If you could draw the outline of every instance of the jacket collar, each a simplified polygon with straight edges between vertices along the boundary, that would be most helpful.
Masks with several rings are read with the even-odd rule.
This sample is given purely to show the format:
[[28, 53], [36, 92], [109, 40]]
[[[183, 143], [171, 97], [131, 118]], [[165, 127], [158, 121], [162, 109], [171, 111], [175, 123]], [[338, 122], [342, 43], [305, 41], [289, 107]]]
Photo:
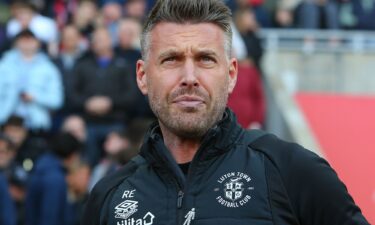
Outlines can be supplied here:
[[[212, 127], [203, 138], [201, 146], [196, 154], [200, 156], [198, 160], [207, 160], [218, 155], [222, 154], [231, 149], [231, 146], [237, 143], [239, 139], [243, 134], [243, 130], [237, 122], [236, 118], [233, 112], [228, 108], [224, 112], [223, 118]], [[141, 148], [141, 154], [145, 159], [151, 163], [157, 163], [161, 160], [165, 162], [168, 161], [175, 161], [167, 148], [164, 144], [159, 124], [156, 122], [152, 124], [148, 132], [145, 137], [144, 142]]]

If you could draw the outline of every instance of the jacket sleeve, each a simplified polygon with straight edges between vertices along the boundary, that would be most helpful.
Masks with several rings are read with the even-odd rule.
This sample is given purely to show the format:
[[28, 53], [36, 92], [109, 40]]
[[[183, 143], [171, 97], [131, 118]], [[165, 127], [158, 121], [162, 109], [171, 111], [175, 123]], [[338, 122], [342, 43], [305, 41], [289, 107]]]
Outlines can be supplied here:
[[266, 138], [262, 138], [264, 143], [266, 153], [279, 171], [293, 210], [301, 225], [370, 225], [362, 214], [360, 209], [354, 202], [343, 182], [339, 179], [336, 173], [324, 159], [298, 145], [285, 142], [279, 140], [273, 136]]
[[39, 225], [55, 225], [62, 224], [60, 220], [64, 218], [64, 215], [60, 214], [65, 211], [66, 205], [67, 191], [66, 184], [63, 177], [58, 177], [50, 175], [52, 176], [47, 176], [42, 180], [43, 184], [44, 191], [43, 192], [43, 196], [41, 200], [41, 208], [40, 221]]
[[52, 63], [48, 63], [45, 68], [46, 71], [40, 71], [46, 73], [44, 78], [43, 85], [39, 90], [34, 89], [31, 94], [34, 98], [35, 103], [43, 106], [49, 109], [54, 110], [59, 109], [62, 105], [64, 96], [63, 91], [63, 87], [60, 73], [56, 67]]

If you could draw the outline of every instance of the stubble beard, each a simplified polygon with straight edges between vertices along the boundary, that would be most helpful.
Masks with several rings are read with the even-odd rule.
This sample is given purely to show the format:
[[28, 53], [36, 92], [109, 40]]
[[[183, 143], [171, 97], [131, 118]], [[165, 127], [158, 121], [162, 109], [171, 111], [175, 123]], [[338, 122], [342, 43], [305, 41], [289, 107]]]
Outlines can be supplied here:
[[149, 93], [150, 105], [152, 110], [162, 125], [172, 133], [182, 138], [191, 139], [197, 139], [203, 137], [211, 127], [222, 118], [227, 103], [228, 95], [227, 90], [224, 86], [218, 93], [219, 93], [216, 98], [212, 99], [207, 95], [197, 90], [193, 90], [181, 89], [170, 95], [175, 97], [180, 94], [189, 94], [201, 97], [205, 99], [205, 105], [201, 107], [184, 108], [184, 109], [173, 107], [169, 96], [167, 100], [163, 100], [159, 95]]

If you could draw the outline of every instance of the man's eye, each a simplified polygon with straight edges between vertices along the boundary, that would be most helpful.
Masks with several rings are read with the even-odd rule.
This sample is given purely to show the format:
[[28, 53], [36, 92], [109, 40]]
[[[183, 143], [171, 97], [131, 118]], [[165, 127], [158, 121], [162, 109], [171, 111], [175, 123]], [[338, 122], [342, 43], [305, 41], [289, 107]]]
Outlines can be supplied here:
[[215, 62], [215, 59], [211, 57], [207, 56], [203, 56], [199, 59], [203, 62], [206, 63]]
[[171, 62], [175, 62], [177, 60], [176, 57], [170, 57], [163, 59], [162, 62], [163, 63], [169, 62], [167, 63]]

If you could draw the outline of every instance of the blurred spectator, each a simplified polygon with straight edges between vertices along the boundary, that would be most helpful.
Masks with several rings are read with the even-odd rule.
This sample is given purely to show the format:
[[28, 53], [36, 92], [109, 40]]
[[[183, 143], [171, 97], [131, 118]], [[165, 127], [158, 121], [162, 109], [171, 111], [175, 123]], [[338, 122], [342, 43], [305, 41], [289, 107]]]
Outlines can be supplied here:
[[246, 58], [239, 60], [238, 73], [238, 80], [236, 86], [228, 100], [228, 105], [236, 114], [239, 123], [245, 128], [251, 129], [252, 128], [260, 128], [264, 124], [265, 116], [265, 99], [263, 90], [263, 86], [260, 73], [261, 69], [261, 59], [263, 52], [260, 39], [257, 37], [256, 33], [258, 29], [258, 24], [250, 7], [244, 7], [237, 10], [234, 15], [234, 21], [239, 32], [245, 44], [247, 52]]
[[265, 0], [236, 0], [237, 2], [237, 10], [240, 9], [252, 8], [251, 9], [256, 19], [257, 23], [259, 23], [261, 27], [270, 27], [272, 26], [272, 22], [270, 14], [263, 5], [263, 1]]
[[16, 0], [12, 5], [11, 10], [13, 17], [7, 24], [7, 34], [10, 39], [14, 37], [23, 30], [30, 29], [35, 35], [39, 39], [43, 42], [47, 44], [48, 48], [48, 52], [51, 54], [57, 54], [58, 32], [57, 25], [53, 19], [40, 15], [36, 10], [35, 6], [31, 3], [27, 1], [23, 0]]
[[23, 208], [25, 193], [25, 189], [28, 176], [27, 172], [24, 169], [21, 165], [17, 163], [15, 159], [17, 151], [16, 150], [13, 143], [10, 138], [0, 132], [0, 171], [6, 178], [9, 183], [9, 191], [10, 195], [16, 206], [16, 213], [18, 220], [18, 224], [23, 224]]
[[79, 225], [85, 201], [88, 194], [88, 186], [90, 178], [90, 167], [86, 164], [81, 161], [79, 161], [75, 167], [70, 170], [66, 177], [68, 188], [68, 198], [69, 212], [67, 213], [69, 217], [68, 216], [66, 225]]
[[24, 203], [27, 183], [31, 172], [38, 158], [44, 153], [47, 148], [47, 145], [45, 139], [41, 137], [33, 136], [23, 124], [23, 119], [19, 117], [13, 116], [8, 119], [8, 121], [2, 126], [2, 130], [5, 135], [11, 139], [13, 147], [12, 154], [13, 158], [9, 159], [9, 163], [5, 173], [9, 181], [11, 195], [16, 204], [18, 219], [18, 224], [24, 224]]
[[46, 153], [38, 160], [30, 180], [27, 191], [25, 206], [25, 225], [40, 225], [44, 224], [53, 225], [66, 225], [68, 219], [72, 215], [68, 215], [69, 209], [66, 176], [67, 171], [70, 171], [76, 164], [79, 159], [79, 152], [81, 145], [79, 141], [70, 134], [66, 133], [60, 133], [52, 140], [51, 147], [51, 152]]
[[375, 30], [375, 1], [371, 0], [344, 0], [341, 6], [340, 15], [340, 20], [342, 24], [345, 28], [351, 29], [368, 30]]
[[140, 45], [141, 25], [139, 21], [133, 18], [125, 18], [120, 21], [119, 26], [118, 38], [119, 42], [115, 49], [116, 54], [120, 57], [125, 59], [129, 65], [135, 80], [135, 69], [137, 60], [141, 59]]
[[71, 115], [65, 119], [62, 126], [62, 130], [63, 132], [67, 132], [71, 134], [83, 144], [86, 142], [87, 136], [86, 126], [85, 122], [82, 117], [81, 117], [77, 115]]
[[263, 53], [263, 49], [261, 45], [261, 42], [256, 33], [258, 29], [258, 25], [256, 21], [255, 17], [250, 8], [241, 8], [236, 11], [234, 20], [237, 28], [242, 37], [246, 47], [247, 53], [248, 62], [253, 63], [260, 72], [260, 64]]
[[102, 25], [104, 25], [108, 30], [112, 39], [112, 42], [113, 46], [117, 45], [118, 41], [118, 32], [119, 20], [121, 19], [122, 15], [122, 11], [121, 6], [119, 3], [113, 2], [109, 2], [105, 4], [104, 5], [102, 9]]
[[[58, 56], [53, 60], [56, 65], [60, 71], [62, 75], [62, 79], [64, 88], [64, 93], [65, 99], [68, 99], [68, 96], [71, 92], [70, 88], [72, 87], [72, 83], [73, 69], [77, 62], [83, 55], [87, 48], [82, 41], [82, 37], [79, 31], [74, 25], [68, 25], [63, 28], [61, 35], [61, 50]], [[65, 101], [64, 105], [54, 117], [54, 122], [57, 127], [61, 124], [62, 120], [67, 116], [72, 113], [72, 108], [69, 104], [68, 105], [69, 101]]]
[[84, 37], [88, 38], [94, 30], [97, 18], [98, 18], [99, 13], [96, 5], [95, 2], [91, 1], [81, 1], [77, 9], [73, 14], [73, 22], [74, 26], [76, 26]]
[[248, 55], [245, 43], [235, 24], [232, 21], [231, 25], [232, 29], [232, 52], [233, 56], [237, 58], [238, 60], [242, 60], [246, 59]]
[[26, 126], [35, 131], [41, 130], [46, 132], [51, 126], [50, 111], [58, 109], [63, 104], [63, 91], [60, 74], [56, 67], [45, 54], [39, 51], [40, 46], [40, 42], [30, 30], [23, 30], [15, 38], [15, 44], [14, 48], [6, 53], [0, 63], [0, 102], [2, 110], [0, 112], [0, 124], [2, 124], [13, 114], [17, 115], [24, 118]]
[[130, 50], [132, 50], [137, 51], [136, 52], [132, 58], [136, 63], [136, 60], [140, 59], [140, 38], [141, 33], [142, 25], [137, 19], [131, 18], [125, 18], [121, 20], [120, 19], [119, 26], [118, 39], [119, 41], [117, 45], [120, 49], [125, 51]]
[[228, 107], [232, 109], [236, 115], [239, 123], [245, 128], [250, 129], [256, 128], [257, 129], [263, 127], [265, 121], [266, 107], [265, 99], [262, 82], [260, 75], [258, 71], [254, 66], [243, 64], [239, 64], [238, 71], [237, 83], [235, 88], [229, 97], [228, 102]]
[[279, 0], [276, 5], [275, 10], [275, 22], [276, 27], [283, 28], [292, 28], [296, 25], [295, 16], [295, 11], [297, 7], [301, 2], [301, 0]]
[[8, 189], [8, 185], [5, 177], [0, 173], [0, 224], [3, 225], [16, 225], [17, 220], [16, 219], [16, 213], [14, 204], [9, 194]]
[[124, 13], [126, 17], [131, 17], [137, 19], [142, 22], [147, 15], [147, 1], [145, 0], [126, 0], [125, 4], [124, 5]]
[[296, 24], [298, 28], [311, 29], [340, 29], [339, 18], [338, 4], [336, 0], [302, 0], [300, 4], [296, 9]]
[[[120, 21], [119, 26], [119, 42], [115, 49], [116, 54], [127, 62], [131, 71], [130, 75], [133, 83], [136, 83], [135, 67], [137, 60], [141, 59], [140, 44], [141, 24], [137, 19], [131, 18], [125, 18]], [[145, 96], [136, 88], [134, 95], [135, 103], [134, 107], [129, 110], [130, 116], [131, 118], [136, 117], [145, 117], [150, 118], [154, 116], [150, 108], [147, 100]]]
[[128, 162], [128, 161], [139, 153], [139, 149], [142, 143], [143, 137], [151, 123], [151, 120], [139, 119], [134, 119], [129, 125], [125, 132], [121, 131], [115, 131], [108, 134], [104, 143], [104, 148], [106, 155], [104, 159], [94, 168], [91, 179], [90, 178], [89, 190], [91, 190], [98, 181], [105, 176], [115, 171]]
[[21, 117], [13, 116], [12, 115], [2, 127], [2, 132], [6, 135], [11, 139], [14, 146], [17, 164], [21, 165], [26, 172], [30, 172], [33, 168], [33, 166], [40, 155], [44, 153], [47, 148], [47, 144], [44, 138], [40, 137], [30, 134], [29, 130], [24, 126], [24, 121]]
[[88, 148], [87, 156], [91, 165], [97, 164], [101, 155], [100, 143], [110, 131], [123, 127], [124, 122], [128, 114], [128, 110], [133, 107], [136, 84], [132, 76], [132, 71], [125, 59], [117, 57], [113, 50], [110, 35], [106, 28], [99, 28], [93, 33], [92, 48], [93, 53], [78, 62], [74, 71], [72, 92], [70, 99], [72, 105], [83, 114], [87, 122], [88, 132], [87, 148]]

